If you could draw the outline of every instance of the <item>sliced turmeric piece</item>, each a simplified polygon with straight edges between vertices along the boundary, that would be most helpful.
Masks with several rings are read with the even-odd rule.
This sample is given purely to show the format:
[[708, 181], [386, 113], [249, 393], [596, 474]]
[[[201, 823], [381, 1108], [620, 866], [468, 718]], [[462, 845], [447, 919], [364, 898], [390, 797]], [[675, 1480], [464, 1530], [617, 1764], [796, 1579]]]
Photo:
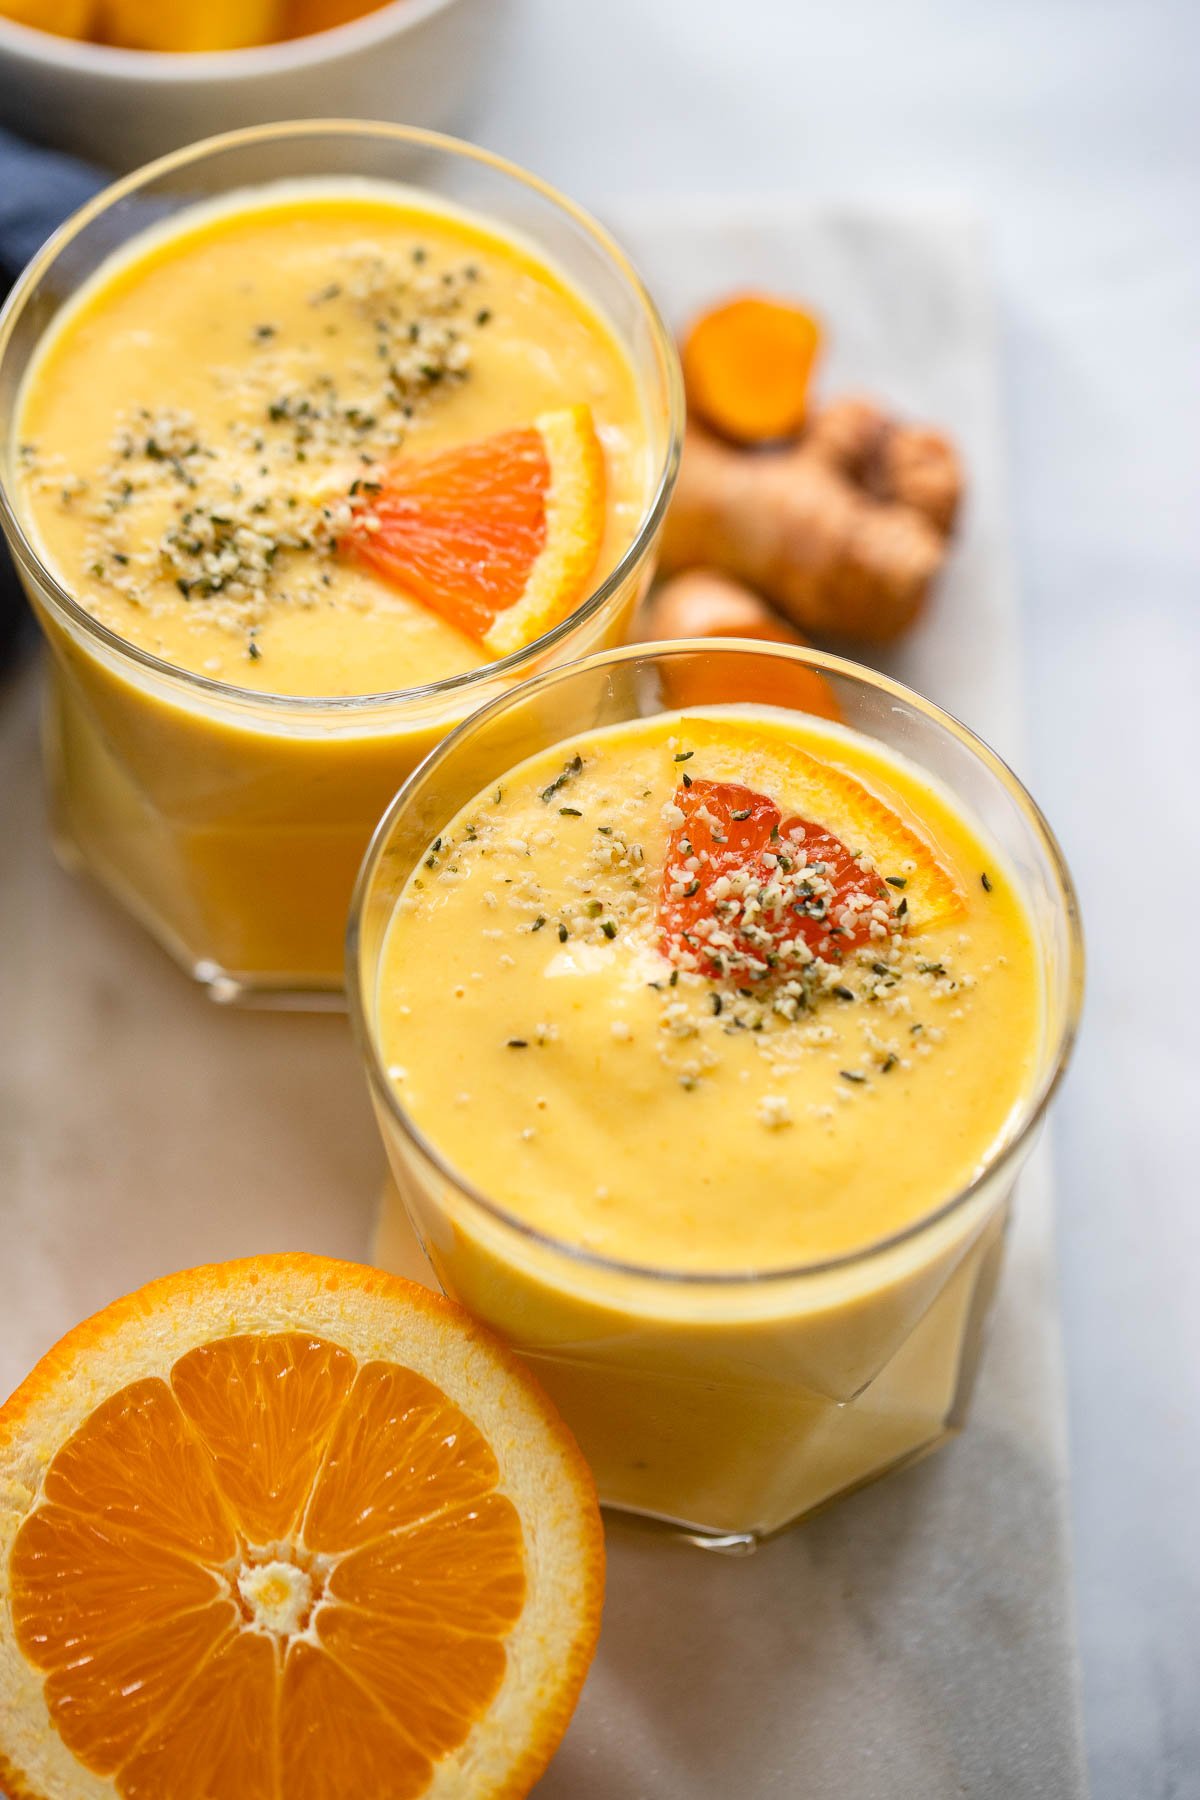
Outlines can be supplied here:
[[797, 304], [764, 295], [750, 293], [736, 296], [702, 314], [691, 326], [683, 342], [681, 355], [688, 400], [694, 414], [719, 434], [743, 444], [764, 443], [795, 435], [804, 423], [812, 369], [822, 343], [821, 327], [811, 314]]

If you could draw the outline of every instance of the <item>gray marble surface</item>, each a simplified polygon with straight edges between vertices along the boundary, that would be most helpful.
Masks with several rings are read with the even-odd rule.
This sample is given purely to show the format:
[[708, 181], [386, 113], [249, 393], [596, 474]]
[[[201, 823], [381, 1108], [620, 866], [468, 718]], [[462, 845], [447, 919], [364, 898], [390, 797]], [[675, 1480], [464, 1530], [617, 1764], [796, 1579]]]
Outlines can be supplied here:
[[[825, 1800], [1081, 1800], [1077, 1674], [1070, 1590], [1065, 1417], [1050, 1183], [1043, 1154], [1024, 1173], [987, 1353], [966, 1437], [738, 1563], [698, 1555], [637, 1528], [609, 1522], [609, 1599], [600, 1650], [567, 1738], [537, 1794], [560, 1800], [795, 1800], [798, 1781]], [[52, 864], [37, 777], [36, 672], [0, 694], [0, 841], [10, 846], [0, 890], [0, 942], [23, 946], [7, 971], [9, 1031], [1, 1038], [0, 1200], [8, 1299], [0, 1324], [0, 1393], [74, 1320], [153, 1273], [271, 1245], [363, 1254], [381, 1161], [345, 1019], [236, 1014], [210, 1006], [118, 910]], [[1021, 757], [1024, 696], [1001, 469], [992, 291], [978, 231], [955, 214], [769, 201], [667, 203], [649, 198], [607, 209], [673, 318], [687, 316], [710, 293], [714, 269], [735, 269], [771, 288], [802, 287], [839, 327], [827, 370], [831, 387], [860, 381], [951, 424], [972, 469], [972, 492], [952, 562], [934, 605], [892, 660], [901, 674], [974, 721], [1006, 754]], [[410, 1234], [392, 1215], [378, 1258], [405, 1273], [429, 1273]]]
[[1171, 956], [1169, 980], [1152, 968], [1126, 856], [1186, 896], [1200, 877], [1195, 811], [1200, 675], [1196, 582], [1200, 561], [1200, 7], [1192, 0], [855, 0], [829, 8], [781, 0], [605, 0], [509, 0], [505, 44], [469, 129], [598, 207], [614, 196], [774, 193], [898, 202], [932, 198], [972, 207], [989, 229], [998, 278], [1016, 551], [1024, 611], [1032, 737], [1026, 772], [1045, 802], [1080, 878], [1093, 967], [1084, 1046], [1058, 1115], [1059, 1250], [1069, 1378], [1078, 1615], [1093, 1800], [1194, 1800], [1200, 1793], [1200, 1222], [1193, 1038], [1200, 994], [1200, 960]]

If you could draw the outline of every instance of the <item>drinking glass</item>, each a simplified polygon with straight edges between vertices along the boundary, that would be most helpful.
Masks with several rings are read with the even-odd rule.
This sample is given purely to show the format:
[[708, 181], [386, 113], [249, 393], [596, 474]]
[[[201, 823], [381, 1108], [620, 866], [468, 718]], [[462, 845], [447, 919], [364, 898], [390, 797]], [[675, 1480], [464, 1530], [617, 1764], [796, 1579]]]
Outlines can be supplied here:
[[[62, 862], [95, 875], [214, 998], [274, 1004], [341, 1004], [343, 936], [354, 878], [374, 825], [397, 786], [445, 733], [481, 704], [533, 672], [624, 640], [631, 614], [651, 576], [655, 544], [677, 471], [683, 407], [674, 343], [632, 266], [603, 228], [545, 184], [488, 152], [440, 135], [392, 125], [325, 121], [248, 129], [193, 145], [118, 182], [77, 213], [31, 262], [0, 315], [0, 523], [51, 650], [44, 733], [54, 841]], [[315, 177], [397, 183], [469, 211], [533, 244], [606, 318], [631, 362], [643, 400], [650, 470], [644, 512], [619, 560], [566, 619], [525, 648], [489, 665], [403, 691], [341, 698], [268, 695], [183, 671], [124, 641], [93, 618], [43, 559], [17, 504], [15, 418], [24, 377], [47, 329], [98, 268], [139, 233], [188, 207], [239, 191]]]
[[[932, 1449], [963, 1424], [1000, 1264], [1013, 1187], [1070, 1053], [1082, 1004], [1083, 950], [1075, 897], [1062, 854], [1035, 803], [1005, 764], [957, 720], [885, 676], [818, 652], [732, 640], [636, 646], [602, 654], [534, 679], [488, 705], [450, 736], [398, 793], [377, 831], [355, 890], [348, 941], [349, 1000], [399, 1198], [441, 1286], [504, 1336], [535, 1370], [580, 1441], [607, 1505], [669, 1522], [710, 1547], [743, 1550], [840, 1495]], [[805, 712], [817, 677], [849, 726], [900, 753], [953, 793], [999, 847], [1024, 895], [1040, 954], [1044, 1021], [1033, 1075], [998, 1146], [962, 1192], [931, 1188], [922, 1218], [849, 1254], [789, 1267], [703, 1273], [614, 1261], [535, 1229], [455, 1171], [452, 1145], [431, 1143], [387, 1077], [379, 1044], [379, 976], [385, 936], [408, 877], [455, 813], [523, 760], [579, 732], [697, 704], [736, 703]]]

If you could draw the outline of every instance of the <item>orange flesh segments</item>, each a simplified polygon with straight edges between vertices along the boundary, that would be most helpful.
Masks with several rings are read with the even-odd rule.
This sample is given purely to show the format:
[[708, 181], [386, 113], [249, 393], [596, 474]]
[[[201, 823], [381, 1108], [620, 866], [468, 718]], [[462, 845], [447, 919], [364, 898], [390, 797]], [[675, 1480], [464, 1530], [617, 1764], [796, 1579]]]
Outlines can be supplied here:
[[871, 940], [871, 922], [893, 916], [893, 896], [887, 885], [829, 831], [795, 814], [785, 820], [772, 798], [738, 783], [693, 779], [678, 786], [673, 802], [683, 817], [670, 832], [659, 903], [663, 953], [678, 964], [683, 956], [697, 957], [700, 972], [714, 979], [734, 971], [739, 978], [754, 981], [786, 969], [796, 959], [790, 948], [799, 940], [811, 957], [834, 963]]
[[[448, 1361], [458, 1366], [467, 1334], [474, 1377], [494, 1390], [487, 1417], [501, 1418], [511, 1401], [530, 1473], [510, 1482], [485, 1431], [436, 1381], [399, 1361], [357, 1354], [311, 1328], [241, 1331], [193, 1346], [156, 1373], [125, 1382], [92, 1408], [49, 1459], [37, 1498], [10, 1540], [8, 1579], [13, 1648], [38, 1677], [48, 1723], [76, 1763], [125, 1800], [319, 1800], [350, 1793], [416, 1800], [461, 1752], [464, 1776], [437, 1793], [522, 1795], [557, 1744], [595, 1643], [602, 1550], [593, 1489], [570, 1439], [521, 1368], [457, 1309], [405, 1283], [309, 1258], [260, 1258], [256, 1264], [314, 1265], [412, 1312], [423, 1342], [446, 1333]], [[582, 1518], [585, 1564], [545, 1614], [536, 1588], [555, 1559], [529, 1495], [544, 1481], [565, 1491], [573, 1531]], [[22, 1798], [73, 1800], [95, 1786], [34, 1785], [23, 1767], [0, 1627], [0, 1786]], [[38, 1371], [0, 1414], [0, 1477], [26, 1400], [44, 1411]], [[488, 1738], [490, 1708], [531, 1670], [536, 1689], [503, 1724], [497, 1760]], [[579, 1614], [562, 1634], [561, 1609]]]
[[[383, 489], [358, 516], [351, 534], [358, 558], [481, 642], [498, 614], [520, 599], [531, 566], [544, 547], [546, 532], [545, 499], [551, 476], [541, 436], [533, 429], [513, 431], [420, 461], [393, 464], [384, 478]], [[372, 515], [380, 525], [374, 533], [367, 528]]]
[[604, 527], [604, 458], [586, 406], [544, 416], [529, 427], [507, 431], [424, 458], [400, 458], [376, 478], [359, 480], [352, 491], [353, 517], [342, 546], [385, 579], [500, 656], [523, 646], [569, 613], [582, 596], [596, 560]]
[[[210, 1733], [217, 1710], [234, 1702], [258, 1723], [247, 1739], [252, 1745], [279, 1708], [274, 1736], [291, 1741], [288, 1713], [298, 1694], [345, 1689], [359, 1732], [378, 1739], [381, 1758], [399, 1760], [411, 1773], [391, 1791], [419, 1794], [432, 1777], [432, 1759], [459, 1744], [498, 1687], [506, 1659], [502, 1640], [522, 1608], [525, 1577], [519, 1520], [509, 1500], [492, 1492], [498, 1471], [485, 1442], [443, 1395], [410, 1371], [380, 1363], [361, 1368], [332, 1345], [296, 1334], [232, 1338], [182, 1357], [166, 1381], [139, 1382], [115, 1394], [59, 1452], [46, 1475], [45, 1502], [19, 1532], [11, 1559], [14, 1622], [22, 1651], [47, 1674], [50, 1711], [68, 1747], [130, 1795], [187, 1791], [186, 1766], [215, 1777]], [[337, 1670], [283, 1669], [238, 1630], [256, 1611], [224, 1572], [232, 1564], [275, 1569], [276, 1604], [297, 1599], [296, 1628], [306, 1630], [320, 1601], [307, 1663], [331, 1658]], [[133, 1707], [121, 1707], [114, 1675], [131, 1666], [130, 1637], [154, 1646], [153, 1683]], [[403, 1680], [411, 1695], [402, 1722], [388, 1703], [387, 1663], [370, 1644], [381, 1632], [405, 1652]], [[303, 1526], [304, 1547], [280, 1558], [269, 1550]], [[429, 1705], [441, 1681], [454, 1688], [452, 1712]], [[129, 1467], [158, 1480], [131, 1493]], [[439, 1622], [432, 1643], [421, 1629], [427, 1611]], [[283, 1402], [263, 1404], [268, 1382]], [[97, 1515], [96, 1498], [105, 1491], [111, 1502]], [[470, 1655], [453, 1654], [466, 1633]]]

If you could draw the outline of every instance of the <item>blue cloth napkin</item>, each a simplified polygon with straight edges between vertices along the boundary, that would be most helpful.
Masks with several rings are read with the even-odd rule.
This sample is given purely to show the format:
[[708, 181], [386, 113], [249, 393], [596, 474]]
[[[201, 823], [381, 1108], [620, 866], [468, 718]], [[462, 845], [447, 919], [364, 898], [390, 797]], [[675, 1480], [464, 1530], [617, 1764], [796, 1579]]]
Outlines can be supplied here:
[[6, 289], [43, 242], [69, 215], [105, 185], [109, 177], [99, 169], [62, 153], [33, 146], [0, 129], [0, 274]]
[[[0, 128], [0, 296], [4, 293], [42, 243], [69, 215], [106, 184], [109, 177], [99, 169], [64, 154], [30, 145]], [[25, 612], [17, 579], [6, 551], [0, 546], [0, 663], [5, 661], [16, 640]]]

